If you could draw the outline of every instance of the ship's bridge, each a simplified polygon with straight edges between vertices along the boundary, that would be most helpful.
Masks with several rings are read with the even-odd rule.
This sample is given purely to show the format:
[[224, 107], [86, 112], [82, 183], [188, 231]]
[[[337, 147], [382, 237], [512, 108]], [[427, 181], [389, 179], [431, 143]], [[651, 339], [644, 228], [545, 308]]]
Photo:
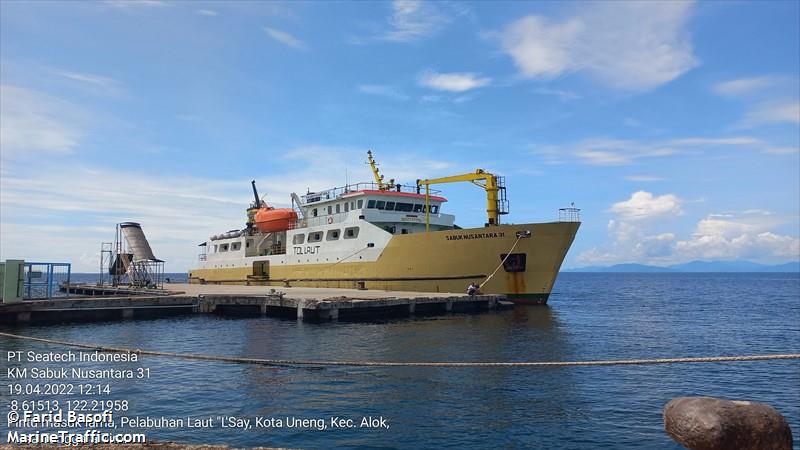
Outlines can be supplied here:
[[425, 231], [426, 211], [429, 211], [428, 218], [432, 230], [448, 229], [453, 228], [454, 216], [441, 213], [441, 206], [447, 199], [438, 195], [439, 191], [434, 191], [427, 197], [417, 191], [416, 186], [395, 185], [390, 189], [381, 189], [374, 183], [359, 183], [319, 192], [310, 192], [301, 197], [300, 207], [303, 217], [301, 226], [311, 226], [324, 223], [330, 224], [358, 220], [365, 220], [381, 227], [393, 234], [405, 234]]

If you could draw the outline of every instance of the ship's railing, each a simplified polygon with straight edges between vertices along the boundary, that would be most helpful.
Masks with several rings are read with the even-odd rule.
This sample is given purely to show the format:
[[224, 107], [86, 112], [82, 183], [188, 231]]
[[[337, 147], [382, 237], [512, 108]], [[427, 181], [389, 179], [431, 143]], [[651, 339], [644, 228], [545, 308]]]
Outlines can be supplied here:
[[[316, 202], [335, 199], [344, 194], [365, 190], [379, 190], [379, 186], [373, 182], [363, 182], [352, 184], [323, 191], [315, 192], [309, 192], [301, 197], [304, 204], [314, 203]], [[387, 190], [394, 192], [417, 193], [417, 185], [409, 185], [395, 184], [392, 188]], [[441, 191], [432, 189], [428, 192], [432, 195], [441, 193]]]
[[558, 222], [580, 222], [580, 208], [570, 207], [568, 208], [559, 208], [559, 215]]
[[327, 225], [335, 224], [345, 222], [349, 213], [336, 213], [329, 215], [325, 215], [300, 219], [295, 222], [294, 228], [303, 228]]

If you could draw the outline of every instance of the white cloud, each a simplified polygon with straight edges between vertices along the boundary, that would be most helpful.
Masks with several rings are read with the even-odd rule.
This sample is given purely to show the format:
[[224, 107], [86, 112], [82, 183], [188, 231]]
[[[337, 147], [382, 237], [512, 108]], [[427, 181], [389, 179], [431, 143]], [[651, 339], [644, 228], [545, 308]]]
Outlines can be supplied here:
[[627, 165], [632, 163], [632, 159], [630, 156], [614, 152], [602, 150], [595, 150], [588, 149], [584, 150], [576, 151], [575, 155], [582, 159], [584, 163], [592, 165], [606, 165], [610, 166], [617, 165]]
[[546, 88], [540, 88], [534, 89], [534, 93], [542, 95], [553, 96], [557, 97], [560, 101], [569, 101], [581, 99], [583, 97], [578, 94], [574, 92], [565, 90]]
[[119, 9], [126, 10], [131, 10], [140, 8], [144, 8], [159, 7], [167, 6], [167, 2], [160, 0], [105, 0], [104, 3], [108, 5]]
[[628, 140], [598, 138], [585, 140], [571, 146], [571, 154], [584, 164], [605, 166], [630, 165], [640, 158], [668, 156], [677, 153], [676, 149], [667, 143], [655, 143], [649, 144]]
[[728, 96], [738, 96], [755, 92], [774, 86], [780, 80], [772, 76], [760, 76], [762, 77], [743, 78], [721, 82], [713, 86], [713, 91], [719, 95]]
[[610, 211], [615, 213], [620, 219], [628, 221], [636, 221], [649, 219], [666, 215], [676, 215], [681, 214], [680, 201], [675, 195], [671, 194], [656, 196], [649, 192], [643, 191], [636, 191], [628, 200], [613, 204]]
[[656, 176], [644, 175], [630, 175], [625, 177], [626, 180], [638, 182], [649, 182], [662, 181], [666, 178]]
[[481, 77], [472, 73], [440, 73], [429, 71], [423, 73], [419, 78], [419, 84], [432, 89], [454, 92], [462, 92], [486, 86], [491, 83], [491, 79], [487, 77]]
[[795, 154], [800, 153], [800, 146], [796, 147], [785, 146], [781, 147], [767, 147], [761, 152], [771, 154]]
[[443, 14], [435, 2], [425, 2], [418, 0], [394, 0], [392, 4], [393, 13], [389, 21], [392, 28], [381, 37], [386, 40], [396, 42], [411, 42], [432, 35], [443, 26], [450, 22], [449, 17]]
[[689, 239], [677, 241], [675, 251], [683, 260], [700, 259], [750, 259], [779, 258], [796, 260], [800, 258], [800, 238], [777, 234], [767, 229], [776, 225], [775, 219], [761, 214], [747, 214], [743, 213], [730, 218], [722, 218], [711, 215], [698, 222], [695, 232]]
[[711, 137], [705, 137], [699, 136], [648, 142], [606, 138], [592, 138], [569, 144], [551, 145], [534, 149], [533, 153], [541, 156], [545, 163], [555, 164], [567, 162], [570, 156], [582, 164], [605, 166], [634, 165], [639, 159], [663, 157], [680, 154], [696, 154], [711, 149], [722, 149], [728, 147], [748, 148], [767, 153], [790, 153], [788, 147], [775, 147], [762, 140], [747, 136]]
[[218, 12], [213, 10], [203, 9], [201, 9], [197, 11], [198, 14], [211, 17], [219, 15], [218, 14]]
[[[667, 211], [675, 209], [674, 202], [645, 193], [636, 200], [637, 192], [628, 201], [616, 203], [611, 209], [617, 216], [608, 223], [608, 231], [612, 242], [603, 248], [595, 247], [580, 254], [577, 259], [580, 264], [608, 264], [632, 262], [661, 265], [681, 263], [693, 260], [749, 260], [772, 263], [800, 259], [800, 240], [797, 236], [781, 235], [772, 230], [790, 221], [796, 221], [796, 217], [786, 218], [764, 210], [729, 211], [719, 214], [710, 214], [698, 222], [693, 233], [685, 238], [679, 238], [672, 232], [659, 232], [653, 230], [665, 226]], [[661, 217], [660, 220], [639, 220], [635, 215], [639, 207], [649, 212], [643, 217]]]
[[500, 35], [501, 46], [513, 59], [524, 77], [536, 79], [550, 79], [566, 74], [584, 71], [617, 89], [638, 91], [651, 89], [675, 79], [697, 65], [688, 34], [684, 29], [693, 8], [693, 2], [595, 2], [587, 5], [580, 14], [561, 22], [555, 22], [540, 16], [523, 17], [507, 27]]
[[693, 137], [678, 139], [667, 141], [667, 145], [694, 147], [692, 146], [727, 146], [750, 145], [762, 145], [763, 141], [752, 137], [742, 136], [737, 137], [716, 138], [700, 137]]
[[307, 48], [305, 43], [299, 39], [288, 33], [284, 31], [275, 28], [269, 27], [264, 27], [264, 30], [271, 38], [280, 43], [294, 49], [303, 50]]
[[800, 124], [800, 101], [783, 101], [779, 102], [761, 104], [746, 114], [741, 122], [741, 126], [746, 128], [766, 124], [781, 123]]
[[82, 128], [77, 124], [76, 117], [80, 115], [73, 106], [65, 102], [30, 89], [8, 85], [0, 85], [0, 145], [3, 157], [27, 153], [37, 155], [42, 152], [67, 154], [74, 150], [83, 134]]
[[365, 94], [373, 95], [387, 98], [392, 100], [405, 101], [409, 99], [409, 96], [393, 86], [385, 85], [374, 85], [371, 84], [367, 85], [358, 85], [358, 91]]
[[120, 95], [124, 93], [124, 86], [122, 82], [112, 78], [93, 74], [56, 69], [52, 72], [63, 78], [79, 83], [84, 86], [97, 92], [101, 92], [114, 95]]

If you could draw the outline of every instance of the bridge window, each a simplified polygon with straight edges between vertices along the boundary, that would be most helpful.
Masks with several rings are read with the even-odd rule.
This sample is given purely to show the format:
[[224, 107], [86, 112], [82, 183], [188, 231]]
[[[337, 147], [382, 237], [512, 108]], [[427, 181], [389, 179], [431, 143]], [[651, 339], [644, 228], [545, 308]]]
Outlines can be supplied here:
[[[374, 200], [369, 200], [367, 206], [367, 208], [372, 209], [374, 209], [376, 204], [376, 201]], [[361, 202], [361, 200], [358, 201]]]
[[359, 227], [350, 227], [345, 229], [344, 236], [345, 239], [352, 239], [357, 238], [357, 237], [359, 233]]
[[344, 207], [344, 212], [349, 212], [350, 208], [350, 202], [345, 202]]
[[431, 205], [430, 208], [430, 213], [433, 214], [437, 214], [439, 209], [439, 206], [437, 205]]
[[424, 205], [420, 204], [414, 204], [413, 212], [419, 213], [423, 212]]
[[327, 233], [326, 240], [330, 241], [339, 239], [340, 232], [341, 231], [337, 229], [335, 230], [329, 230]]
[[316, 242], [321, 242], [323, 233], [321, 231], [319, 232], [309, 233], [308, 237], [308, 241], [309, 243]]
[[411, 212], [413, 208], [413, 204], [409, 203], [397, 203], [395, 209], [397, 211], [407, 212]]
[[380, 210], [384, 210], [386, 202], [384, 201], [377, 201], [376, 204], [376, 209]]
[[337, 203], [335, 206], [335, 209], [336, 213], [340, 213], [341, 211], [340, 207], [341, 208], [340, 204]]
[[387, 202], [386, 205], [385, 210], [389, 211], [393, 211], [395, 208], [395, 202]]
[[219, 250], [221, 252], [227, 252], [228, 250], [229, 244], [221, 244]]
[[357, 207], [358, 209], [362, 209], [363, 207], [363, 200], [358, 200], [357, 203]]
[[231, 246], [231, 251], [236, 251], [240, 250], [241, 246], [241, 242], [233, 242]]
[[312, 215], [313, 217], [317, 217], [318, 216], [318, 212], [317, 208], [313, 208], [315, 209], [312, 209]]
[[330, 215], [332, 214], [332, 206], [329, 205], [327, 208], [327, 212], [329, 216]]
[[304, 242], [305, 235], [303, 234], [295, 234], [293, 237], [293, 244], [298, 245], [303, 244]]

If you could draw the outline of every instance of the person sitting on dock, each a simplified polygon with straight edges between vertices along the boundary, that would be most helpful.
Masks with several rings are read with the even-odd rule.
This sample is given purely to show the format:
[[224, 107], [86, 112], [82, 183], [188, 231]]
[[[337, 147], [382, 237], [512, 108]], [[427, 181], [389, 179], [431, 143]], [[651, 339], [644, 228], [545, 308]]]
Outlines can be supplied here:
[[467, 292], [467, 294], [471, 296], [479, 294], [479, 287], [476, 283], [472, 282], [468, 287]]

